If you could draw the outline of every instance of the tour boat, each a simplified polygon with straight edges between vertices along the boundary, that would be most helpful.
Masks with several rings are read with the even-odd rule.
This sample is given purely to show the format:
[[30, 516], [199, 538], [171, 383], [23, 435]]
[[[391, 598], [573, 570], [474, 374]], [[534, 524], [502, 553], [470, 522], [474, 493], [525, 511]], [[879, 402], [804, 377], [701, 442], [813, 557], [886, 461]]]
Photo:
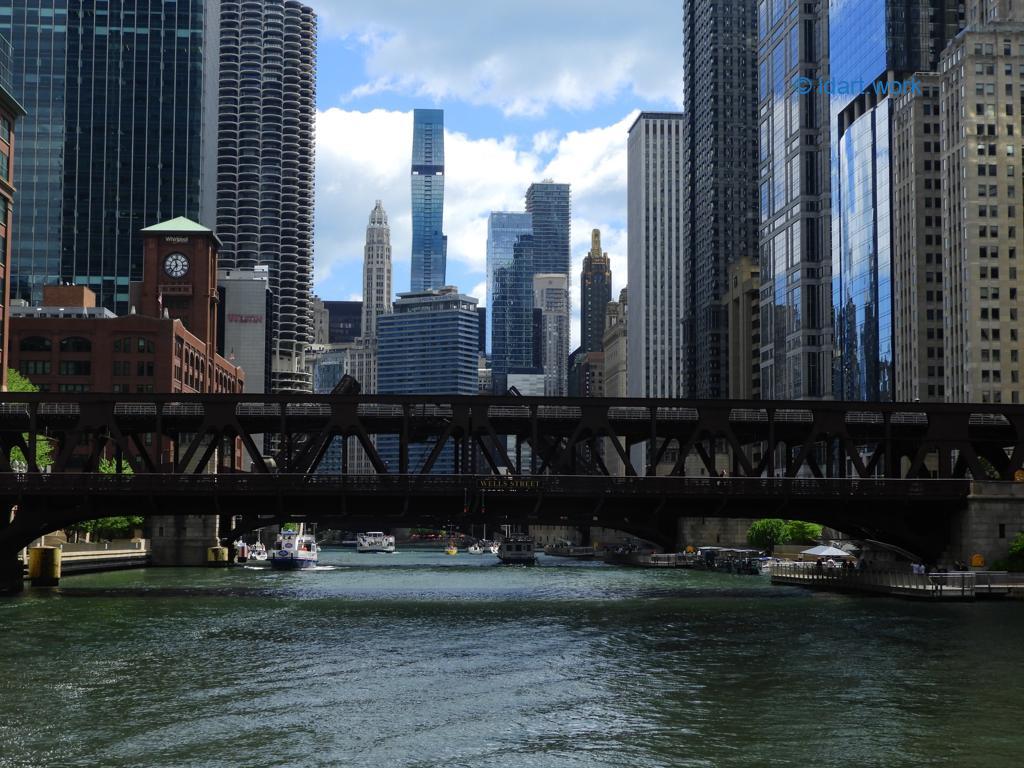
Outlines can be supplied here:
[[393, 553], [396, 551], [395, 536], [379, 532], [373, 532], [359, 533], [357, 536], [357, 552], [362, 553]]
[[533, 537], [523, 534], [510, 534], [500, 541], [497, 555], [503, 564], [534, 564], [536, 560]]
[[319, 548], [313, 536], [304, 533], [300, 531], [281, 531], [278, 535], [269, 559], [273, 569], [294, 570], [315, 567], [318, 562], [318, 554]]
[[266, 561], [268, 558], [268, 553], [266, 547], [261, 541], [258, 541], [249, 547], [249, 559], [253, 561]]
[[544, 549], [545, 554], [553, 556], [581, 559], [593, 559], [595, 555], [595, 551], [593, 547], [575, 545], [568, 541], [563, 540], [551, 545], [546, 546]]

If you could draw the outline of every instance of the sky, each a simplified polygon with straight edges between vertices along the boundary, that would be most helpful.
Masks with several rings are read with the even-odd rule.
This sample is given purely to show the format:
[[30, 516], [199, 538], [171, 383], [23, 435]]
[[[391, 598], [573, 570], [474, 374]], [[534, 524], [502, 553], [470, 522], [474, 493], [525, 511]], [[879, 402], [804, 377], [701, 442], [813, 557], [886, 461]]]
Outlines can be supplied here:
[[448, 237], [447, 283], [484, 301], [487, 217], [492, 210], [523, 211], [526, 187], [546, 178], [572, 185], [572, 249], [573, 347], [578, 343], [579, 274], [593, 228], [601, 229], [603, 247], [612, 259], [614, 295], [626, 284], [626, 142], [628, 130], [640, 110], [679, 110], [682, 87], [681, 5], [667, 0], [598, 4], [590, 0], [437, 0], [431, 3], [397, 0], [354, 3], [349, 0], [306, 0], [319, 13], [315, 241], [315, 293], [325, 300], [360, 299], [365, 228], [376, 199], [382, 200], [391, 225], [394, 293], [408, 290], [410, 259], [410, 167], [414, 108], [439, 108], [445, 110], [445, 231]]

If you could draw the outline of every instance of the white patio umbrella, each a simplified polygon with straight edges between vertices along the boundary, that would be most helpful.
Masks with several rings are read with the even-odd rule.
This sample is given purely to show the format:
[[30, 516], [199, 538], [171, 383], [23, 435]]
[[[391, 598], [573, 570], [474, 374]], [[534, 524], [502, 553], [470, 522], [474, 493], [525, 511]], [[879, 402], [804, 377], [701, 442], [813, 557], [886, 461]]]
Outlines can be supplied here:
[[802, 555], [809, 555], [815, 557], [847, 557], [851, 556], [849, 552], [830, 546], [820, 545], [801, 552]]

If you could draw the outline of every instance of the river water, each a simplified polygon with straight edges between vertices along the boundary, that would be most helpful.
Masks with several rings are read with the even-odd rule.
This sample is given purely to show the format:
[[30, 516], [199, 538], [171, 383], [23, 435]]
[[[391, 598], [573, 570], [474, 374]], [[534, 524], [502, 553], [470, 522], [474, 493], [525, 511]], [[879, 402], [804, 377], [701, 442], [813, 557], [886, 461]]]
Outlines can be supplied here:
[[329, 549], [315, 572], [281, 573], [262, 568], [141, 570], [65, 578], [61, 588], [0, 601], [0, 767], [58, 766], [403, 766], [567, 767], [572, 766], [1018, 766], [1024, 764], [1024, 603], [937, 604], [832, 595], [771, 586], [765, 578], [685, 571], [628, 569], [545, 557], [535, 568], [497, 566], [495, 557], [420, 551], [376, 556]]

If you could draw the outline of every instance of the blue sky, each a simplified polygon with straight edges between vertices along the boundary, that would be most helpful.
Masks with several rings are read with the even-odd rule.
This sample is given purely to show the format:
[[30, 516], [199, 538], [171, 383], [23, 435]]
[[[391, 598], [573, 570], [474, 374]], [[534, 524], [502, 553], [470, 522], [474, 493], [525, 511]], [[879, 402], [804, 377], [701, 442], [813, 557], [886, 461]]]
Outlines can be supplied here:
[[641, 0], [599, 8], [592, 0], [440, 1], [379, 0], [357, 6], [349, 0], [308, 0], [320, 15], [318, 61], [317, 186], [315, 288], [324, 299], [360, 298], [363, 241], [367, 219], [376, 199], [382, 200], [391, 222], [395, 292], [409, 288], [409, 170], [413, 108], [444, 108], [446, 123], [446, 189], [445, 230], [449, 237], [447, 282], [483, 299], [487, 215], [490, 210], [521, 210], [527, 185], [547, 177], [573, 185], [573, 293], [578, 305], [578, 272], [594, 226], [602, 230], [605, 250], [611, 255], [616, 289], [625, 285], [625, 136], [637, 110], [678, 110], [681, 87], [680, 6], [668, 0]]

